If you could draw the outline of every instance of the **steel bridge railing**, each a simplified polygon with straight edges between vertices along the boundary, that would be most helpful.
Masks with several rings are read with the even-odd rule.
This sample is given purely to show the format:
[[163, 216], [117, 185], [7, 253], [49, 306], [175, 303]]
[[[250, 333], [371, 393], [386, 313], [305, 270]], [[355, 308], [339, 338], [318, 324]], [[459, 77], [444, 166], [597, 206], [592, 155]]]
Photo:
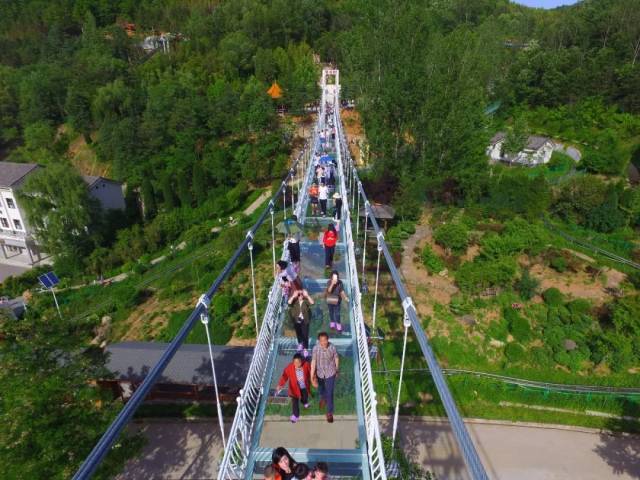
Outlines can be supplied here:
[[404, 311], [410, 322], [426, 361], [448, 417], [455, 437], [469, 471], [474, 480], [487, 480], [488, 477], [471, 438], [465, 426], [431, 346], [422, 327], [411, 298], [408, 294], [385, 240], [384, 235], [378, 224], [359, 177], [354, 162], [350, 155], [341, 122], [337, 122], [336, 126], [339, 130], [337, 135], [345, 149], [340, 153], [347, 159], [347, 174], [351, 175], [351, 183], [355, 190], [352, 195], [358, 194], [358, 211], [361, 196], [364, 202], [366, 221], [370, 222], [375, 233], [397, 291], [402, 302]]
[[[135, 413], [185, 340], [192, 329], [199, 319], [201, 314], [206, 313], [207, 308], [205, 302], [199, 301], [163, 354], [127, 402], [74, 475], [72, 480], [84, 480], [90, 478], [109, 452], [111, 447]], [[214, 282], [203, 296], [210, 301], [216, 292], [229, 275], [241, 256], [245, 253], [252, 242], [257, 231], [269, 216], [273, 216], [277, 201], [281, 195], [285, 195], [287, 184], [294, 177], [298, 167], [303, 163], [308, 167], [310, 163], [310, 150], [308, 144], [300, 153], [282, 182], [282, 186], [273, 196], [252, 228], [248, 231], [244, 240], [238, 247]], [[269, 338], [274, 327], [272, 319], [276, 306], [280, 302], [281, 292], [279, 282], [275, 280], [269, 293], [269, 304], [265, 313], [259, 341], [255, 351], [259, 356], [265, 344], [262, 338]], [[239, 410], [244, 413], [250, 411], [255, 388], [242, 392], [239, 402]], [[305, 195], [299, 195], [296, 212], [302, 211]], [[243, 428], [241, 434], [246, 436], [251, 430]], [[285, 243], [283, 258], [288, 258], [288, 253]], [[258, 374], [250, 372], [251, 379]]]
[[[360, 285], [351, 224], [349, 198], [345, 180], [346, 169], [342, 157], [342, 152], [345, 146], [344, 138], [336, 133], [336, 157], [339, 171], [341, 172], [339, 186], [343, 200], [343, 206], [344, 232], [347, 257], [347, 272], [351, 282], [352, 296], [353, 300], [351, 304], [352, 316], [352, 327], [356, 337], [357, 353], [357, 359], [360, 375], [360, 388], [363, 404], [366, 438], [366, 447], [369, 464], [370, 475], [373, 480], [386, 480], [387, 476], [377, 411], [376, 393], [374, 388], [367, 336], [362, 310]], [[340, 125], [340, 106], [339, 97], [336, 97], [334, 107], [334, 124], [337, 132], [341, 130]]]
[[[227, 445], [218, 473], [218, 480], [233, 480], [247, 477], [252, 472], [247, 472], [250, 460], [257, 420], [262, 398], [268, 394], [270, 382], [268, 376], [270, 360], [273, 355], [277, 355], [276, 338], [281, 325], [282, 293], [279, 280], [276, 278], [269, 293], [269, 300], [245, 383], [237, 398], [237, 410], [229, 434]], [[304, 223], [308, 201], [309, 184], [313, 176], [312, 159], [318, 143], [319, 122], [314, 130], [311, 144], [313, 148], [308, 149], [305, 165], [306, 169], [302, 186], [300, 190], [295, 213], [299, 221]], [[285, 246], [282, 259], [288, 260], [288, 251], [285, 240]], [[283, 190], [287, 184], [283, 181]]]

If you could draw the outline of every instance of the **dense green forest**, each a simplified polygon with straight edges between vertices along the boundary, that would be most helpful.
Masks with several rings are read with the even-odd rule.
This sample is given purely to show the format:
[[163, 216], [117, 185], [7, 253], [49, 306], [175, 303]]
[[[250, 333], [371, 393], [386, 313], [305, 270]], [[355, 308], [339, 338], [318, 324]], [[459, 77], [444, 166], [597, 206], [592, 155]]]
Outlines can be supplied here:
[[[344, 97], [356, 100], [370, 148], [371, 167], [364, 176], [374, 198], [391, 201], [404, 221], [416, 220], [427, 202], [442, 209], [443, 228], [436, 229], [436, 241], [453, 254], [452, 271], [464, 296], [456, 299], [457, 313], [479, 308], [472, 296], [487, 287], [507, 287], [507, 296], [496, 301], [505, 309], [505, 324], [490, 325], [495, 338], [517, 337], [506, 354], [519, 366], [525, 344], [540, 335], [548, 339], [548, 349], [535, 359], [551, 369], [557, 363], [576, 373], [585, 361], [609, 362], [621, 370], [637, 364], [640, 302], [634, 291], [607, 306], [599, 317], [584, 303], [573, 303], [551, 290], [530, 319], [507, 309], [514, 299], [527, 301], [538, 288], [516, 261], [518, 254], [543, 251], [550, 240], [538, 224], [541, 215], [604, 242], [625, 241], [624, 256], [640, 258], [636, 230], [640, 222], [640, 194], [625, 176], [629, 163], [640, 165], [640, 11], [635, 0], [582, 1], [577, 6], [546, 11], [529, 9], [501, 0], [366, 1], [362, 0], [139, 0], [9, 0], [0, 6], [0, 152], [3, 160], [41, 163], [48, 168], [25, 184], [23, 199], [32, 217], [56, 209], [41, 229], [41, 238], [55, 258], [57, 272], [70, 278], [108, 273], [185, 238], [209, 239], [210, 223], [240, 208], [250, 188], [269, 185], [287, 169], [294, 127], [290, 116], [278, 117], [276, 107], [283, 104], [292, 115], [318, 99], [316, 53], [325, 62], [335, 62], [341, 70]], [[0, 317], [0, 392], [0, 468], [7, 478], [69, 478], [118, 408], [87, 382], [101, 373], [105, 360], [97, 349], [85, 349], [96, 319], [69, 324], [56, 319], [52, 304], [43, 302], [31, 310], [21, 324]], [[488, 165], [484, 148], [499, 129], [516, 138], [538, 132], [580, 147], [583, 157], [567, 177]], [[81, 137], [112, 177], [126, 183], [127, 211], [118, 215], [99, 215], [83, 187], [69, 157], [69, 145]], [[139, 43], [154, 32], [180, 33], [168, 52], [144, 53]], [[21, 282], [6, 282], [5, 292], [16, 294], [35, 281], [31, 273]], [[458, 258], [473, 241], [481, 247], [481, 256], [463, 263]], [[276, 103], [265, 93], [274, 80], [283, 88], [284, 97]], [[571, 355], [561, 349], [569, 329], [580, 346]], [[441, 337], [434, 342], [437, 352], [460, 352]], [[437, 272], [442, 260], [426, 250], [424, 262]], [[567, 268], [559, 252], [546, 253], [557, 269]], [[491, 233], [474, 241], [473, 234], [483, 228]], [[127, 35], [126, 23], [135, 23], [135, 36]], [[493, 114], [486, 113], [492, 103], [500, 106]], [[547, 330], [539, 325], [549, 317]], [[640, 276], [628, 275], [638, 285]]]

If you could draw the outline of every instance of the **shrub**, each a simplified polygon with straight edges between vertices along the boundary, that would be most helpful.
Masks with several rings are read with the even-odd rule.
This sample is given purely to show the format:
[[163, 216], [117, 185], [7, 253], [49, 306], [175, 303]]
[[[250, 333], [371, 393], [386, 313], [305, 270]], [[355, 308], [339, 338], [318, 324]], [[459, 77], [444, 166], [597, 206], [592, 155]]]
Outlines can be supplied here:
[[411, 235], [415, 234], [416, 230], [415, 223], [413, 222], [407, 221], [403, 221], [398, 224], [398, 225], [402, 231], [403, 231]]
[[572, 315], [590, 315], [591, 305], [589, 301], [585, 299], [576, 299], [566, 304], [566, 306]]
[[557, 256], [552, 258], [550, 262], [550, 266], [555, 270], [560, 273], [564, 273], [567, 269], [567, 264], [565, 258], [561, 256]]
[[209, 227], [205, 225], [198, 225], [192, 227], [183, 234], [183, 240], [187, 242], [191, 246], [198, 246], [206, 244], [210, 240], [212, 236], [211, 232]]
[[516, 281], [515, 286], [523, 300], [529, 300], [537, 293], [537, 289], [539, 285], [539, 281], [531, 276], [529, 270], [525, 269], [522, 274], [520, 278]]
[[631, 273], [629, 273], [627, 278], [630, 283], [637, 289], [640, 289], [640, 271], [635, 271]]
[[508, 331], [507, 327], [506, 322], [496, 321], [492, 321], [489, 326], [486, 332], [486, 335], [494, 339], [502, 341], [506, 341], [508, 335]]
[[436, 243], [447, 249], [451, 250], [451, 252], [458, 255], [465, 252], [469, 241], [469, 235], [466, 226], [460, 223], [450, 223], [441, 226], [436, 229], [434, 236]]
[[437, 274], [445, 268], [443, 262], [437, 254], [432, 250], [431, 246], [427, 244], [422, 250], [421, 256], [423, 264], [430, 274]]
[[518, 343], [509, 343], [505, 348], [505, 355], [510, 363], [515, 363], [522, 362], [526, 356], [526, 352], [523, 346]]
[[509, 330], [515, 339], [523, 343], [531, 339], [531, 328], [527, 319], [521, 315], [515, 310], [509, 307], [506, 307], [503, 312], [509, 328]]
[[457, 285], [465, 292], [473, 293], [477, 293], [489, 287], [506, 287], [510, 286], [516, 271], [516, 267], [515, 260], [508, 258], [504, 258], [493, 260], [484, 260], [477, 258], [473, 261], [463, 263], [456, 273], [455, 277]]
[[550, 307], [554, 306], [556, 307], [564, 305], [564, 297], [562, 293], [556, 288], [549, 288], [542, 293], [543, 298], [546, 304], [550, 306]]
[[546, 348], [542, 347], [534, 347], [529, 350], [530, 363], [540, 368], [548, 368], [553, 366], [552, 352]]

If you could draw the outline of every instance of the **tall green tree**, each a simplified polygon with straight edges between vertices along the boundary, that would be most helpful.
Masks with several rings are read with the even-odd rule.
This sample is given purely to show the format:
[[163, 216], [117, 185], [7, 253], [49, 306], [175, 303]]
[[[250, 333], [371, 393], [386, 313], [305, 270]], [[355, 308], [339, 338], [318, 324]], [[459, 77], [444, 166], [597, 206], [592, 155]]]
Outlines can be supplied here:
[[156, 202], [154, 189], [151, 181], [148, 176], [145, 176], [142, 181], [141, 188], [141, 192], [143, 203], [144, 217], [147, 221], [152, 219], [156, 214], [157, 210], [157, 206]]
[[[10, 479], [37, 478], [61, 479], [70, 478], [110, 423], [118, 408], [112, 401], [111, 393], [96, 386], [95, 379], [107, 378], [110, 374], [105, 370], [105, 356], [100, 350], [86, 347], [86, 340], [91, 334], [92, 324], [62, 321], [52, 308], [48, 313], [31, 304], [25, 316], [17, 322], [0, 309], [0, 404], [3, 419], [0, 423], [0, 462], [3, 478]], [[114, 473], [123, 460], [123, 454], [114, 450], [114, 457], [107, 459], [104, 472]], [[126, 437], [122, 443], [129, 452], [135, 451], [130, 440]]]
[[80, 176], [69, 164], [59, 162], [40, 169], [28, 177], [23, 186], [18, 192], [19, 200], [26, 212], [28, 222], [45, 251], [60, 259], [79, 259], [90, 251], [94, 243], [92, 237], [92, 228], [99, 219], [100, 211], [97, 202], [89, 196], [86, 184]]
[[174, 209], [177, 205], [177, 201], [176, 196], [174, 190], [174, 186], [168, 173], [162, 177], [161, 182], [161, 186], [163, 201], [165, 209], [170, 210]]
[[182, 207], [192, 207], [193, 201], [193, 197], [191, 193], [190, 182], [191, 178], [186, 171], [183, 171], [178, 174], [178, 178], [177, 187], [179, 200]]
[[197, 205], [200, 206], [205, 203], [208, 197], [208, 190], [209, 186], [208, 181], [208, 177], [206, 171], [203, 167], [201, 162], [196, 162], [193, 168], [192, 173], [192, 181], [191, 181], [193, 192]]

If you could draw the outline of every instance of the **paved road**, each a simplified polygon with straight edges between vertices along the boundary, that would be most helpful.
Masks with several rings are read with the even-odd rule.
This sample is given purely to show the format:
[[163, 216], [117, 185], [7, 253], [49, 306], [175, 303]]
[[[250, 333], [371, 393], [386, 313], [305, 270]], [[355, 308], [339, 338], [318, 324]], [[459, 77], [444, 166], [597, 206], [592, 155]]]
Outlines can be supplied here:
[[10, 276], [15, 276], [19, 275], [29, 269], [25, 267], [14, 266], [12, 265], [0, 264], [0, 283]]
[[[567, 479], [596, 480], [612, 479], [621, 480], [640, 479], [640, 436], [613, 436], [586, 429], [544, 428], [522, 425], [510, 425], [472, 422], [467, 424], [491, 479], [500, 480], [563, 480]], [[141, 456], [129, 462], [117, 480], [135, 478], [174, 480], [201, 480], [215, 478], [217, 463], [223, 454], [215, 419], [204, 422], [165, 421], [136, 425], [149, 440]], [[463, 461], [447, 424], [437, 420], [403, 419], [400, 424], [400, 432], [405, 450], [414, 460], [434, 472], [439, 480], [452, 479], [468, 480]], [[298, 423], [298, 431], [286, 438], [284, 442], [303, 446], [308, 431], [320, 431], [325, 425], [324, 419], [310, 420]], [[390, 422], [385, 420], [387, 428]]]
[[[640, 478], [640, 436], [612, 436], [588, 429], [582, 430], [563, 428], [543, 428], [530, 426], [483, 423], [466, 423], [490, 478], [497, 480], [559, 480], [570, 479], [593, 480], [614, 479], [623, 480]], [[438, 479], [468, 479], [463, 461], [448, 424], [436, 421], [403, 421], [400, 426], [404, 448], [410, 456], [424, 467], [433, 471]]]
[[[140, 432], [147, 438], [148, 442], [140, 456], [128, 462], [123, 472], [117, 476], [116, 480], [142, 479], [157, 480], [201, 480], [216, 479], [217, 467], [223, 453], [222, 444], [216, 419], [204, 422], [188, 422], [180, 420], [165, 420], [132, 425], [131, 429]], [[228, 423], [227, 429], [231, 427]]]

